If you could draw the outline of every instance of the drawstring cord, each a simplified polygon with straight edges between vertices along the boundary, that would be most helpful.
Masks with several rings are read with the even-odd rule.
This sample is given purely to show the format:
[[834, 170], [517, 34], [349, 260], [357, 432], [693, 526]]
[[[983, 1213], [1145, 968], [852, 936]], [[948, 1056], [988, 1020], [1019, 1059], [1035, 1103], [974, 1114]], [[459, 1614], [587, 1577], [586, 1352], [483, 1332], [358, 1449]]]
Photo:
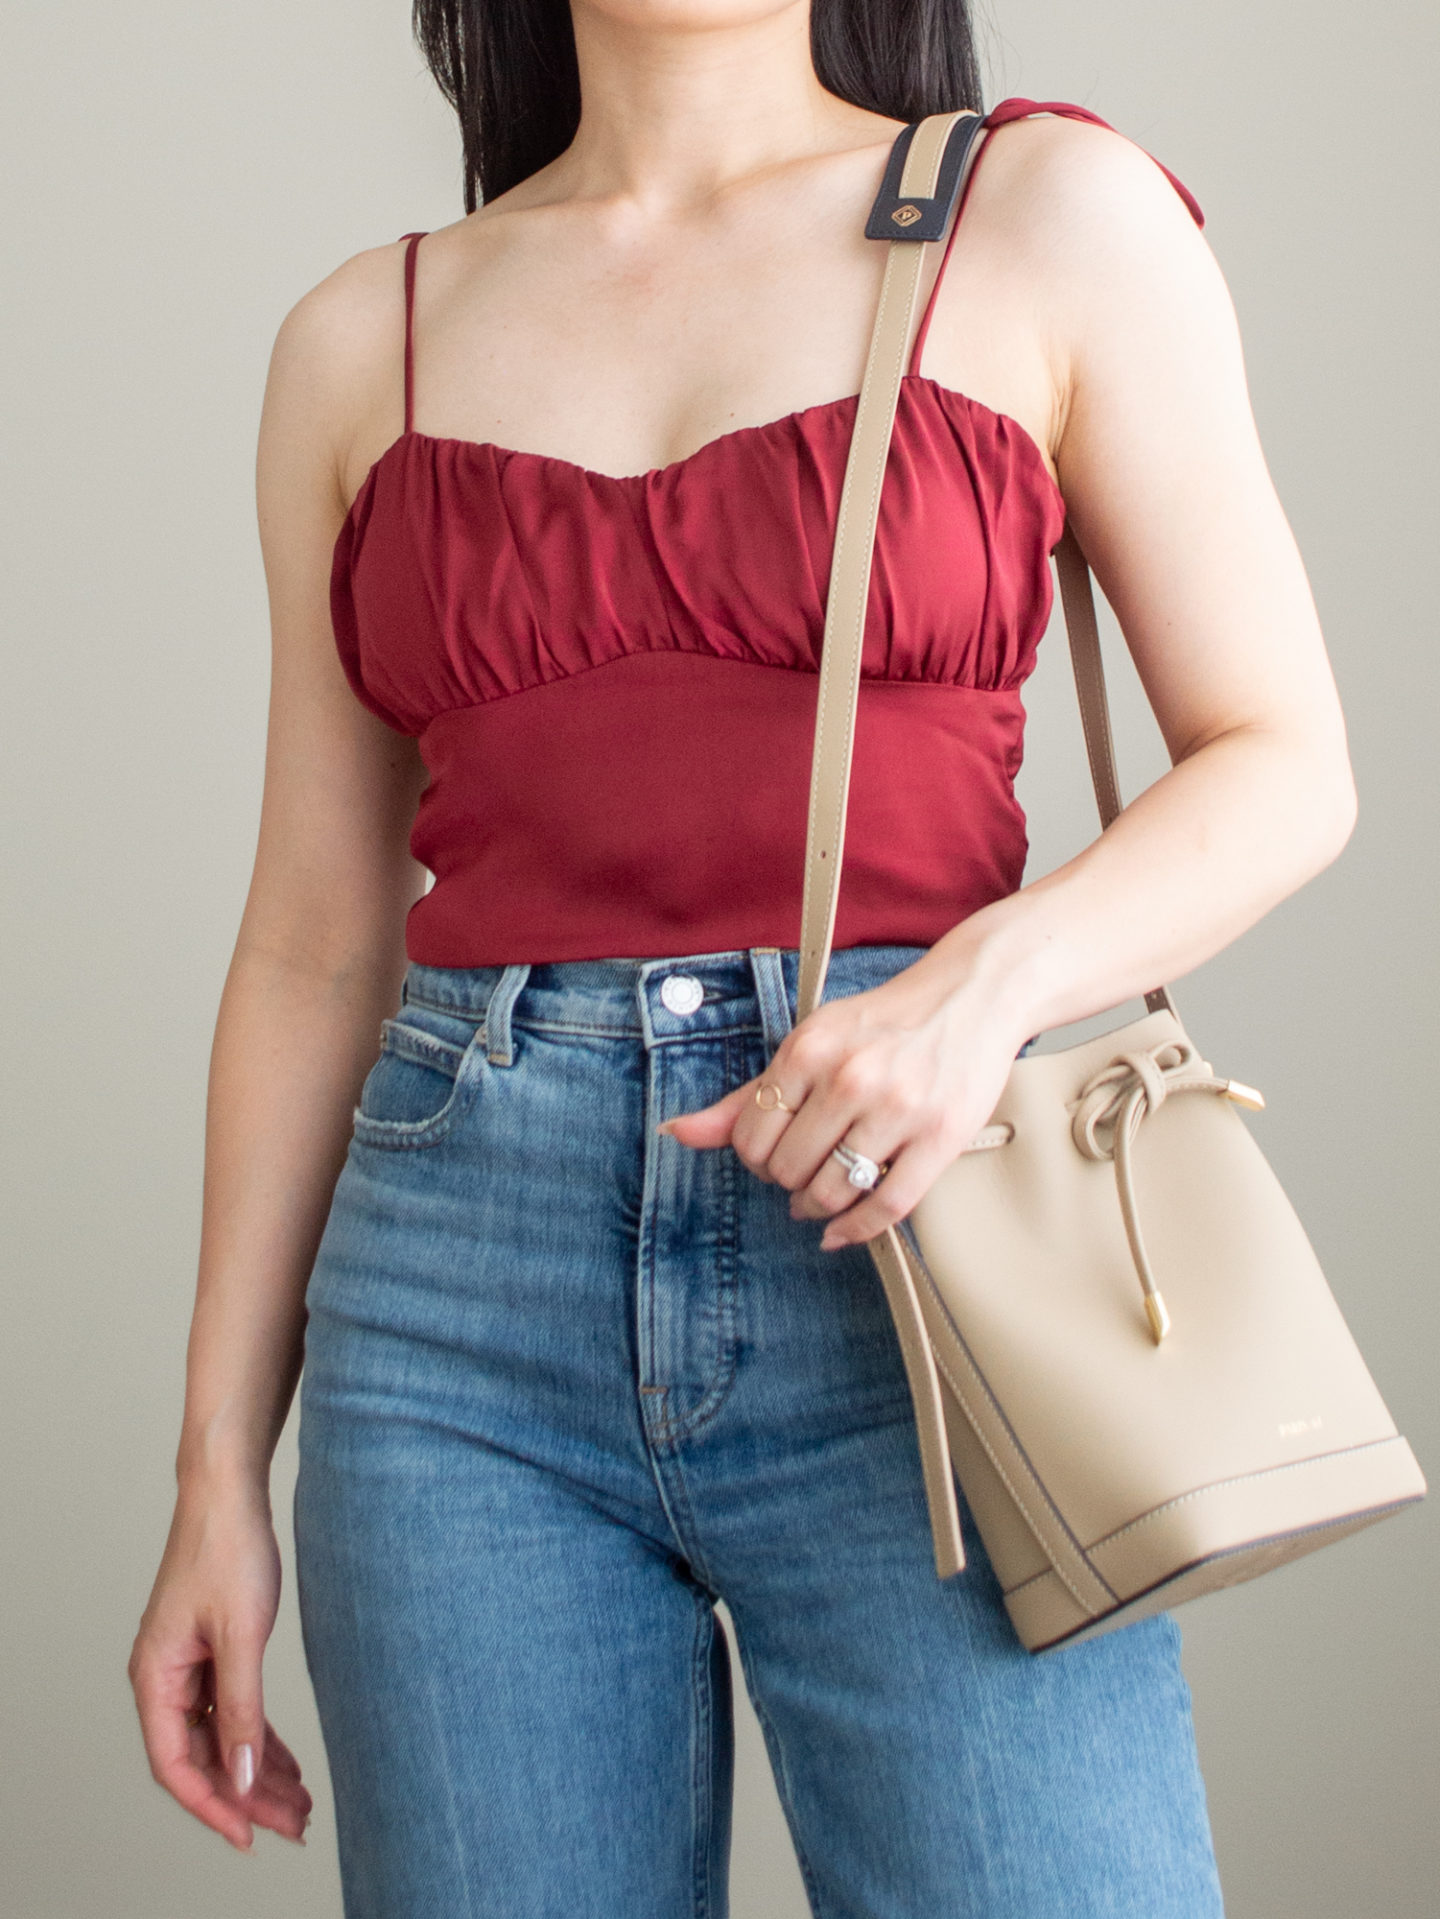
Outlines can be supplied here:
[[1072, 1137], [1081, 1154], [1094, 1161], [1113, 1159], [1120, 1207], [1153, 1338], [1157, 1346], [1170, 1330], [1170, 1318], [1153, 1274], [1141, 1230], [1133, 1176], [1132, 1147], [1141, 1123], [1172, 1095], [1196, 1090], [1219, 1095], [1252, 1110], [1264, 1109], [1263, 1095], [1240, 1081], [1214, 1077], [1189, 1038], [1119, 1055], [1085, 1083], [1073, 1114]]

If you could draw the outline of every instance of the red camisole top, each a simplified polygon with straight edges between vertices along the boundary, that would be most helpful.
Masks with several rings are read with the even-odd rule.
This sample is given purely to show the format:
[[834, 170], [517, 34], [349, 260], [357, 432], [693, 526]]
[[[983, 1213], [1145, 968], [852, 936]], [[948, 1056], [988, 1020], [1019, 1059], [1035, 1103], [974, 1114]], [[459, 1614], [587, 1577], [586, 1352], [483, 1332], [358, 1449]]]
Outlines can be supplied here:
[[[411, 851], [435, 879], [407, 916], [407, 956], [418, 963], [458, 967], [599, 957], [653, 957], [798, 943], [817, 674], [836, 514], [857, 399], [854, 394], [717, 436], [681, 461], [621, 478], [557, 458], [412, 429], [414, 234], [406, 251], [405, 429], [369, 470], [341, 528], [332, 557], [331, 606], [339, 657], [358, 699], [394, 729], [417, 738], [429, 776], [412, 828]], [[932, 291], [901, 389], [874, 550], [835, 945], [930, 944], [971, 912], [1020, 886], [1028, 843], [1013, 787], [1022, 752], [1022, 689], [1051, 609], [1050, 553], [1063, 531], [1064, 503], [1035, 443], [1017, 422], [918, 371], [935, 299]], [[1080, 106], [1009, 99], [987, 115], [990, 128], [1042, 110], [1106, 124]]]

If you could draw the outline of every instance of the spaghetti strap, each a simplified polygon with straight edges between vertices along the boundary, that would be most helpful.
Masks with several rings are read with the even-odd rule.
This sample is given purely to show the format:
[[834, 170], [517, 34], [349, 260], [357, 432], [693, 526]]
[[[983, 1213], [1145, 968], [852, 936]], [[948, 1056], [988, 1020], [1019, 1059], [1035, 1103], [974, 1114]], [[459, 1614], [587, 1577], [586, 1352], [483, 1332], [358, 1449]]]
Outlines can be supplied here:
[[917, 376], [937, 297], [943, 280], [975, 171], [987, 140], [982, 136], [970, 164], [970, 170], [953, 215], [938, 269], [923, 311], [912, 349], [907, 371], [912, 377]]
[[414, 383], [413, 318], [416, 256], [419, 240], [426, 236], [422, 230], [400, 236], [408, 242], [404, 260], [404, 285], [405, 321], [403, 374], [404, 384], [404, 434], [409, 435], [412, 430]]
[[[1014, 96], [1000, 103], [984, 117], [985, 136], [980, 140], [954, 214], [938, 270], [927, 301], [911, 353], [908, 370], [912, 376], [917, 374], [937, 297], [976, 173], [983, 159], [991, 131], [1012, 121], [1037, 115], [1048, 114], [1081, 120], [1115, 131], [1108, 122], [1086, 108], [1059, 101], [1040, 102]], [[1204, 226], [1204, 215], [1197, 200], [1171, 170], [1155, 160], [1184, 202], [1198, 226]]]

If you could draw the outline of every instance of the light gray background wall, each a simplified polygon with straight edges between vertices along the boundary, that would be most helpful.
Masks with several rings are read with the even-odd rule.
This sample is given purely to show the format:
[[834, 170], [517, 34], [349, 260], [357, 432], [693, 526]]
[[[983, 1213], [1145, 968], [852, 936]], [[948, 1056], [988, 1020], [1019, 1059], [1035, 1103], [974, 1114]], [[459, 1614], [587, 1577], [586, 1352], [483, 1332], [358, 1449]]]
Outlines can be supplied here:
[[[287, 1556], [293, 1429], [274, 1473], [288, 1587], [267, 1664], [269, 1712], [302, 1755], [319, 1803], [306, 1852], [264, 1835], [249, 1859], [188, 1821], [148, 1780], [123, 1666], [165, 1533], [198, 1219], [202, 1107], [208, 1037], [252, 856], [260, 778], [267, 631], [252, 504], [253, 442], [268, 350], [287, 306], [350, 252], [458, 214], [456, 141], [408, 38], [405, 0], [132, 0], [125, 8], [28, 0], [8, 15], [0, 128], [8, 200], [1, 379], [5, 383], [6, 975], [4, 1434], [4, 1908], [15, 1919], [211, 1919], [263, 1910], [309, 1919], [340, 1913], [322, 1749], [300, 1654]], [[1183, 987], [1183, 1009], [1209, 1053], [1268, 1091], [1258, 1132], [1297, 1202], [1386, 1396], [1432, 1473], [1440, 1473], [1436, 1407], [1434, 1015], [1437, 652], [1426, 552], [1434, 546], [1437, 21], [1430, 0], [1194, 2], [990, 0], [991, 90], [1087, 102], [1169, 162], [1200, 195], [1242, 319], [1257, 410], [1276, 477], [1309, 564], [1350, 718], [1362, 821], [1341, 862]], [[1436, 1503], [1269, 1579], [1185, 1610], [1189, 1668], [1232, 1919], [1416, 1919], [1437, 1909]], [[1030, 699], [1036, 871], [1067, 855], [1091, 830], [1061, 647], [1052, 643]], [[737, 1919], [798, 1919], [805, 1907], [752, 1720], [742, 1712], [735, 1862]], [[1164, 768], [1153, 725], [1130, 684], [1122, 688], [1121, 758], [1131, 793]]]

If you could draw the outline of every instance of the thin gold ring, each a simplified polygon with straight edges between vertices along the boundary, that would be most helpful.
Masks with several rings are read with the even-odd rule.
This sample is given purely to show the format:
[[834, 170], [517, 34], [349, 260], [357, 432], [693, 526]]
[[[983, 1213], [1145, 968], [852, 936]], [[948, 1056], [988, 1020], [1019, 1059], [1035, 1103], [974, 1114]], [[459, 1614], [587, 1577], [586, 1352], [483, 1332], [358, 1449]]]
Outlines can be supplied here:
[[767, 1112], [777, 1110], [793, 1113], [796, 1109], [789, 1106], [784, 1099], [782, 1091], [776, 1083], [762, 1080], [755, 1093], [755, 1102], [760, 1109]]
[[187, 1711], [186, 1718], [187, 1726], [192, 1729], [198, 1726], [216, 1710], [213, 1701], [201, 1707], [193, 1708]]

